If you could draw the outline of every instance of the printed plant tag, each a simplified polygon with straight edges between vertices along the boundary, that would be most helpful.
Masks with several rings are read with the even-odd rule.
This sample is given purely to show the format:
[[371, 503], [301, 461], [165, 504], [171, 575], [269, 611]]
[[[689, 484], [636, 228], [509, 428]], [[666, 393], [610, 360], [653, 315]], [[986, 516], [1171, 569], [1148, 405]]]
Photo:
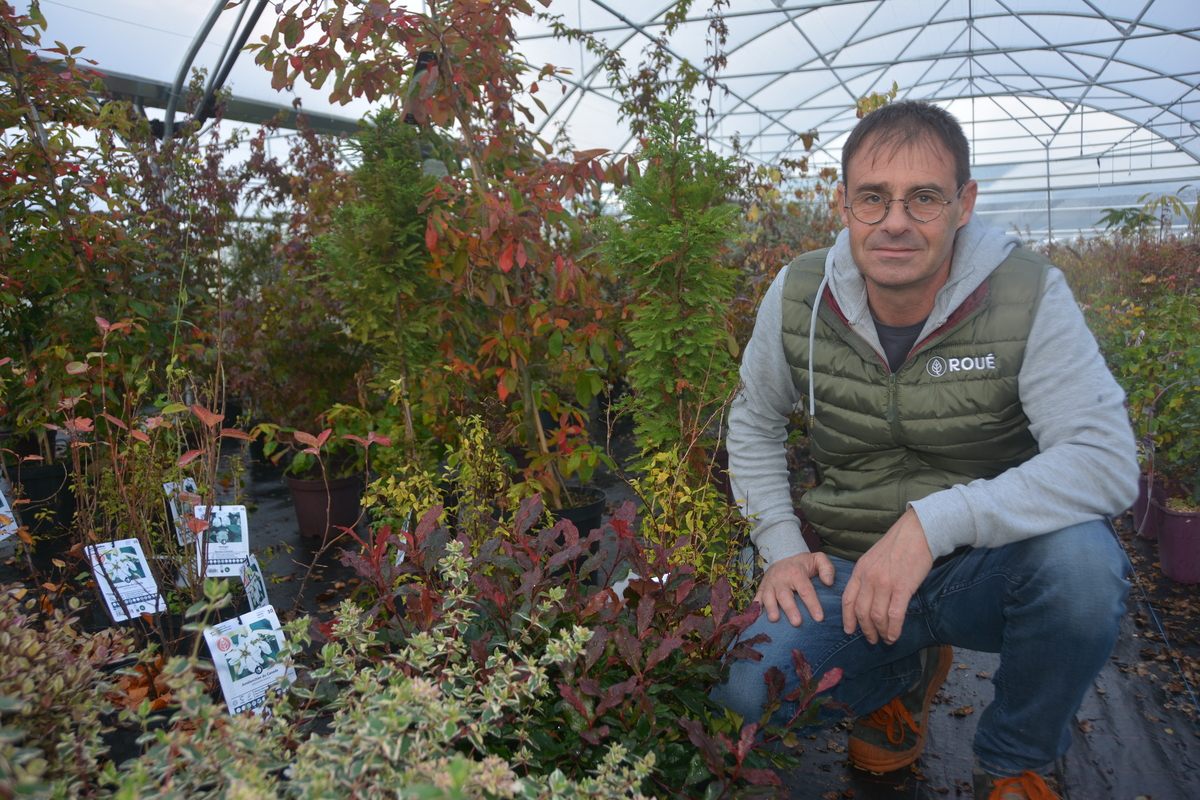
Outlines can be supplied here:
[[267, 605], [234, 619], [215, 625], [204, 633], [229, 711], [234, 715], [250, 709], [256, 714], [260, 713], [268, 692], [274, 689], [283, 690], [295, 680], [296, 672], [278, 661], [280, 651], [285, 641], [285, 636], [273, 606]]
[[170, 519], [175, 528], [177, 539], [181, 546], [193, 540], [193, 534], [186, 528], [185, 519], [193, 515], [194, 506], [201, 502], [195, 480], [189, 477], [180, 482], [169, 482], [162, 484], [167, 498], [167, 505]]
[[194, 517], [209, 523], [201, 535], [196, 537], [198, 571], [209, 577], [232, 577], [240, 575], [242, 566], [249, 556], [247, 511], [245, 505], [214, 506], [210, 507], [198, 505], [194, 509]]
[[165, 609], [165, 602], [161, 596], [146, 558], [137, 539], [132, 538], [96, 545], [90, 545], [85, 548], [86, 555], [104, 599], [106, 609], [115, 623], [136, 617], [143, 613], [153, 614]]
[[241, 575], [250, 609], [255, 610], [268, 604], [265, 578], [255, 555], [250, 554], [242, 566]]
[[4, 560], [14, 556], [21, 540], [17, 533], [19, 526], [8, 499], [0, 487], [0, 560]]
[[16, 535], [18, 526], [15, 516], [4, 493], [0, 491], [0, 541]]
[[[404, 523], [399, 532], [400, 539], [411, 541], [410, 532], [412, 528], [413, 516], [411, 509], [406, 515]], [[406, 550], [397, 547], [397, 554], [394, 560], [393, 567], [400, 567], [405, 559], [406, 555]]]

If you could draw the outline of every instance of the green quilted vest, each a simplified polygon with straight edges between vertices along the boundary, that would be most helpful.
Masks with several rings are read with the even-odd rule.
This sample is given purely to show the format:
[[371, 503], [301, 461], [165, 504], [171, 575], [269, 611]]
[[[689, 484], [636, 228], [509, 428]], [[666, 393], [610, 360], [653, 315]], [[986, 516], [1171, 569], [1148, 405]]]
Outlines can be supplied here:
[[[951, 486], [994, 477], [1038, 454], [1038, 447], [1018, 398], [1018, 379], [1028, 336], [1040, 300], [1049, 262], [1018, 247], [940, 328], [919, 342], [896, 374], [848, 324], [828, 289], [821, 304], [815, 338], [815, 419], [809, 422], [809, 445], [819, 471], [819, 484], [801, 499], [801, 508], [820, 537], [823, 552], [855, 560], [883, 535], [912, 502]], [[824, 272], [826, 249], [803, 255], [790, 264], [783, 299], [783, 345], [794, 383], [803, 395], [808, 395], [809, 325], [816, 292]]]

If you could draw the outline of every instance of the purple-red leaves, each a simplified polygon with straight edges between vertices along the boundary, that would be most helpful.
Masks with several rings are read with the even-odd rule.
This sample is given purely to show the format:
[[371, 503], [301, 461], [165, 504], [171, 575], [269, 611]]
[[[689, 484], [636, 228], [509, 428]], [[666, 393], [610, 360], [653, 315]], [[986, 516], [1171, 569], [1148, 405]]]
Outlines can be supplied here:
[[128, 430], [128, 426], [120, 419], [105, 412], [100, 415], [122, 430]]
[[214, 427], [224, 420], [224, 415], [214, 413], [197, 404], [194, 404], [189, 407], [193, 414], [199, 418], [203, 424], [210, 428]]
[[68, 431], [75, 434], [92, 432], [94, 429], [93, 419], [85, 417], [77, 417], [65, 421], [63, 427]]
[[296, 431], [292, 434], [296, 440], [313, 448], [321, 448], [327, 440], [333, 429], [327, 429], [316, 436], [302, 431]]
[[645, 670], [648, 671], [657, 664], [665, 659], [683, 644], [683, 639], [675, 636], [663, 639], [661, 643], [651, 651], [646, 661]]

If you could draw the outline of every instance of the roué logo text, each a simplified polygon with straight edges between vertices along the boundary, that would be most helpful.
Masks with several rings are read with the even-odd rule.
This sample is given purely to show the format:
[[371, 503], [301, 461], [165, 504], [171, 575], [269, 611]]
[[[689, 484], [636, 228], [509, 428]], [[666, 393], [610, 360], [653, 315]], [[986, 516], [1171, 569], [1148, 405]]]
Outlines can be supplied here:
[[990, 353], [985, 356], [979, 357], [951, 358], [947, 359], [940, 356], [933, 356], [927, 361], [926, 370], [932, 377], [940, 377], [952, 372], [992, 369], [997, 367], [995, 355]]

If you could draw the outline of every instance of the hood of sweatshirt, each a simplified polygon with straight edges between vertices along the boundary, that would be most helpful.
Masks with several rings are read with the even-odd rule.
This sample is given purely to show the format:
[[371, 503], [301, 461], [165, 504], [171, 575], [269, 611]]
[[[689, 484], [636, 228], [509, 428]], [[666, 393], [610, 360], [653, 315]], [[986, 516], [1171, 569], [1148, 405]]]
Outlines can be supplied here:
[[[943, 324], [956, 309], [966, 300], [1021, 241], [1018, 237], [987, 225], [975, 214], [956, 234], [950, 273], [945, 284], [937, 293], [934, 306], [917, 341], [921, 341]], [[835, 299], [855, 332], [865, 340], [887, 362], [868, 305], [865, 281], [852, 258], [848, 229], [842, 229], [826, 260], [826, 281]]]

